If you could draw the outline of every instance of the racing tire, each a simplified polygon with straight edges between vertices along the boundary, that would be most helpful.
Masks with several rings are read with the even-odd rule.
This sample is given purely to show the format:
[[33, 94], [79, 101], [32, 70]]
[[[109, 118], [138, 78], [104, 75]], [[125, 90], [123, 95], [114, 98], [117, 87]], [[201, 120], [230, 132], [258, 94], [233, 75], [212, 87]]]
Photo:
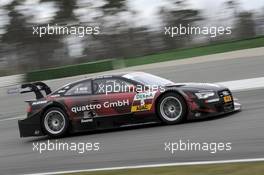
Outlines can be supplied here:
[[183, 97], [180, 95], [176, 93], [171, 93], [171, 92], [163, 95], [159, 100], [157, 104], [157, 112], [159, 117], [162, 121], [163, 123], [168, 124], [176, 124], [181, 122], [186, 118], [187, 110], [187, 106], [185, 101]]
[[46, 111], [45, 111], [42, 122], [42, 126], [45, 133], [49, 136], [53, 138], [56, 138], [65, 136], [68, 130], [69, 126], [69, 121], [68, 117], [65, 112], [61, 109], [56, 107], [51, 107], [53, 108], [50, 108]]

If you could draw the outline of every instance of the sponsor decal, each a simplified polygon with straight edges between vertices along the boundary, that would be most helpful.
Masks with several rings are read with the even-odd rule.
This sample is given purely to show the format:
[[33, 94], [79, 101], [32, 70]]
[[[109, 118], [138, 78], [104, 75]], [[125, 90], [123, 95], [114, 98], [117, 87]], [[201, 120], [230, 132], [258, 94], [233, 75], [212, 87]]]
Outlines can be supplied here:
[[93, 113], [90, 111], [85, 111], [84, 114], [83, 118], [81, 119], [81, 123], [93, 122]]
[[52, 98], [60, 97], [60, 94], [55, 94], [53, 95], [49, 96]]
[[211, 103], [220, 101], [220, 99], [219, 98], [215, 98], [215, 99], [206, 100], [205, 102], [207, 103]]
[[35, 130], [34, 133], [35, 135], [39, 135], [40, 133], [40, 131], [39, 130]]
[[63, 93], [67, 90], [61, 89], [63, 90], [59, 90], [58, 93]]
[[151, 109], [152, 105], [153, 104], [146, 104], [142, 105], [132, 106], [131, 111], [132, 112], [146, 111]]
[[48, 103], [47, 102], [46, 100], [43, 101], [37, 101], [32, 103], [32, 105], [36, 105]]
[[112, 102], [110, 101], [106, 101], [101, 104], [100, 103], [96, 104], [90, 104], [79, 106], [75, 106], [71, 108], [71, 111], [74, 113], [83, 112], [87, 111], [100, 109], [103, 108], [112, 108], [119, 107], [128, 106], [130, 105], [129, 100], [130, 99], [125, 99], [127, 100], [120, 100]]
[[228, 96], [224, 96], [223, 98], [225, 103], [231, 102], [232, 100], [232, 98], [229, 94]]
[[[131, 112], [135, 112], [144, 111], [150, 110], [152, 106], [153, 100], [155, 96], [156, 92], [146, 91], [148, 92], [138, 93], [134, 96], [134, 99], [133, 104], [131, 108]], [[135, 101], [140, 101], [140, 105], [135, 105]], [[151, 102], [147, 104], [145, 100], [148, 100], [151, 99]]]
[[76, 106], [72, 107], [71, 110], [74, 114], [75, 113], [87, 111], [98, 109], [101, 109], [102, 108], [101, 104], [88, 104], [90, 105]]
[[129, 99], [120, 101], [119, 100], [115, 102], [110, 102], [108, 101], [103, 103], [104, 108], [120, 107], [125, 106], [129, 106]]
[[153, 99], [155, 96], [156, 92], [145, 92], [143, 93], [139, 93], [135, 95], [134, 100], [134, 101], [138, 100]]

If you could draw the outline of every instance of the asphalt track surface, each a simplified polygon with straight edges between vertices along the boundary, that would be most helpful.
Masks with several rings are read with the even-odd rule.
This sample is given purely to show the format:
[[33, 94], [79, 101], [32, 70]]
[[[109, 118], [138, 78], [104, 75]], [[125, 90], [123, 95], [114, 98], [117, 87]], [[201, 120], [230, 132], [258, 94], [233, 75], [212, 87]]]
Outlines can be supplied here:
[[[111, 131], [78, 134], [65, 138], [59, 139], [58, 142], [100, 142], [100, 151], [81, 154], [69, 151], [46, 151], [41, 154], [33, 149], [32, 142], [47, 142], [47, 137], [33, 138], [19, 138], [17, 120], [2, 120], [23, 115], [25, 106], [23, 100], [28, 99], [32, 95], [6, 95], [2, 92], [6, 90], [1, 88], [0, 106], [0, 174], [11, 174], [34, 173], [55, 171], [122, 166], [163, 163], [194, 161], [226, 160], [231, 159], [254, 158], [264, 158], [264, 89], [236, 92], [235, 95], [243, 105], [243, 111], [229, 115], [212, 119], [185, 123], [171, 126], [147, 126]], [[151, 73], [170, 79], [176, 82], [187, 82], [191, 81], [200, 82], [216, 82], [250, 78], [263, 77], [264, 73], [263, 67], [264, 63], [263, 57], [253, 57], [193, 64], [179, 66], [169, 65], [160, 69], [152, 69], [150, 68], [144, 71]], [[179, 142], [180, 139], [184, 141], [197, 142], [232, 142], [232, 151], [220, 151], [214, 154], [204, 151], [178, 151], [172, 154], [164, 150], [164, 142]], [[77, 78], [70, 79], [62, 79], [50, 82], [50, 84], [53, 89]]]

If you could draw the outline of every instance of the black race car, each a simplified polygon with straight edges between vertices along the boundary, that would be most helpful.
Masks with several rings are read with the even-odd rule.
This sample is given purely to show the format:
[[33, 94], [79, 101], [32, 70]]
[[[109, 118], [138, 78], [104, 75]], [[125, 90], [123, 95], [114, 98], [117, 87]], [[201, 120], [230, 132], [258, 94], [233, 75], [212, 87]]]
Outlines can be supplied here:
[[[27, 118], [18, 121], [19, 129], [21, 137], [48, 135], [52, 137], [58, 137], [63, 136], [69, 132], [73, 132], [111, 128], [158, 122], [168, 124], [174, 124], [179, 123], [186, 119], [196, 119], [215, 116], [240, 110], [241, 105], [235, 101], [230, 89], [215, 84], [195, 83], [175, 83], [166, 79], [143, 72], [133, 72], [129, 73], [123, 73], [89, 78], [68, 84], [53, 92], [45, 83], [39, 82], [27, 84], [23, 84], [21, 93], [35, 92], [36, 99], [27, 101], [28, 105]], [[45, 96], [41, 92], [45, 91]]]

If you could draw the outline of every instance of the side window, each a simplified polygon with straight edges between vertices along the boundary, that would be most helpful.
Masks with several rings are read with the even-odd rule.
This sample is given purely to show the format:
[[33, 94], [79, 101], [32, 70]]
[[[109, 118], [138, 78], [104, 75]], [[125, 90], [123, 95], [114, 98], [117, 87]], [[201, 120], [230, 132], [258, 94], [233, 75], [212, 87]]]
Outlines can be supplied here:
[[64, 94], [66, 95], [88, 95], [92, 93], [91, 82], [90, 80], [86, 81], [85, 81], [77, 84], [70, 89]]
[[129, 86], [132, 86], [132, 84], [127, 82], [120, 79], [112, 78], [106, 78], [104, 79], [98, 79], [94, 80], [93, 86], [95, 95], [96, 94], [104, 94], [115, 93], [128, 92], [129, 90]]

